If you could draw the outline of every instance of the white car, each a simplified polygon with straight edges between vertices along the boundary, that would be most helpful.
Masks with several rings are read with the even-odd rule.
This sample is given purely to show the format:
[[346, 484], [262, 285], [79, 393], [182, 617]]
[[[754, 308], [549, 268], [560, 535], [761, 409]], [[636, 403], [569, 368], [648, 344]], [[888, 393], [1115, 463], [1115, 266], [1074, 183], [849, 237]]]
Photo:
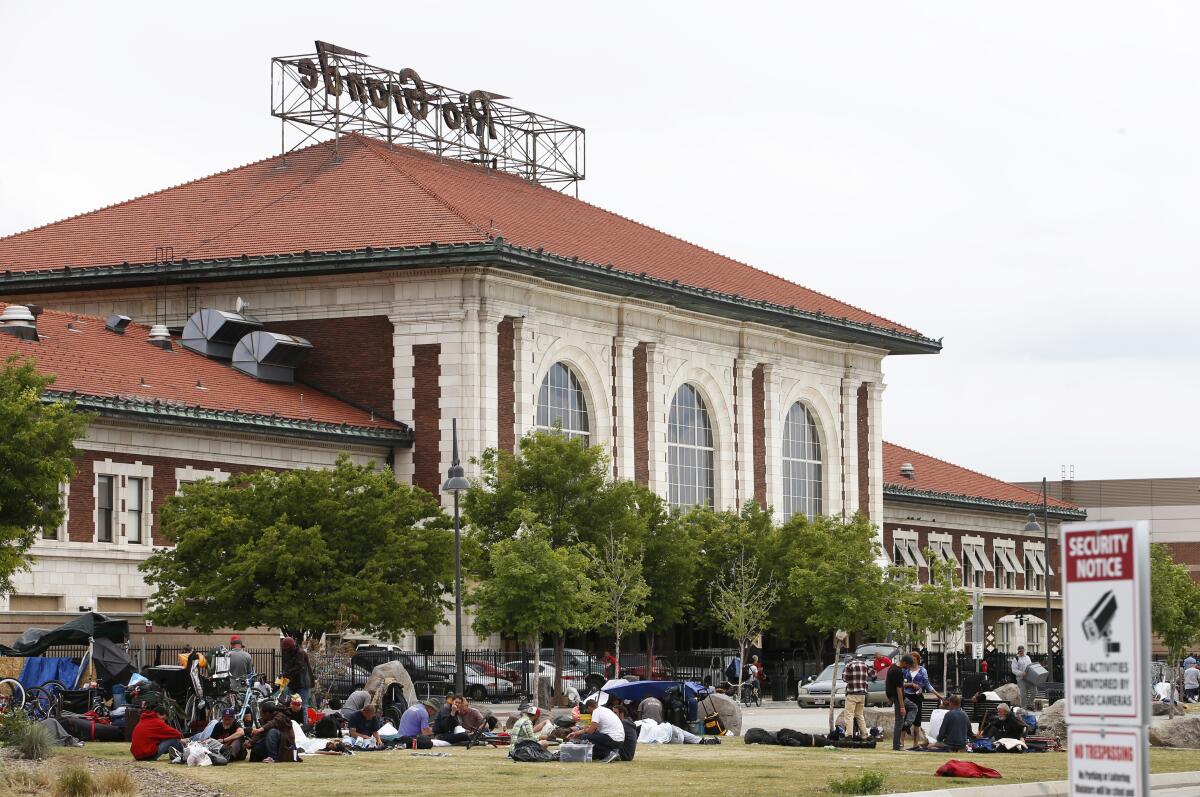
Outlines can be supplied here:
[[[464, 686], [467, 697], [472, 700], [485, 700], [492, 696], [499, 697], [511, 695], [515, 692], [515, 686], [511, 681], [496, 677], [487, 676], [477, 667], [471, 664], [466, 664], [464, 674]], [[456, 669], [454, 665], [434, 665], [431, 669], [444, 673], [452, 683], [455, 679]]]
[[[535, 670], [534, 662], [530, 660], [518, 660], [502, 664], [505, 669], [512, 670], [518, 674], [520, 681], [524, 681], [528, 674], [530, 683], [522, 691], [533, 692], [532, 676], [535, 672], [542, 676], [549, 677], [553, 683], [555, 675], [555, 669], [553, 665], [544, 661], [540, 662], [540, 669]], [[563, 687], [569, 694], [572, 690], [577, 694], [586, 687], [586, 674], [582, 671], [571, 669], [564, 669], [562, 673], [562, 681]]]

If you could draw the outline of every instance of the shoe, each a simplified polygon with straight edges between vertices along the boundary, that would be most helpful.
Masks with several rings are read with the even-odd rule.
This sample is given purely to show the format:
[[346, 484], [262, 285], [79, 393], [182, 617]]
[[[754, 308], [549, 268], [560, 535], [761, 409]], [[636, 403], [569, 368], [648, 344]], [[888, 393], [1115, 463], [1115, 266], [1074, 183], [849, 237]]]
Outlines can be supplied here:
[[171, 748], [169, 752], [169, 759], [171, 764], [183, 764], [183, 759], [182, 752], [175, 748]]
[[600, 763], [611, 763], [619, 760], [620, 758], [619, 752], [615, 751], [611, 751]]

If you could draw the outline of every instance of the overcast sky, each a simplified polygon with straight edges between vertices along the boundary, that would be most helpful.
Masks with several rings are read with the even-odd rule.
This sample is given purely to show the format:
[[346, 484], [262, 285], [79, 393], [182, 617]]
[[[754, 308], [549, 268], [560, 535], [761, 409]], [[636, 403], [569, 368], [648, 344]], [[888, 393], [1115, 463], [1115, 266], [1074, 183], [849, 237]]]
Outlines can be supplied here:
[[0, 236], [275, 154], [280, 126], [269, 114], [269, 57], [310, 51], [317, 37], [365, 52], [381, 67], [413, 67], [433, 82], [507, 93], [514, 104], [583, 125], [588, 131], [588, 174], [582, 198], [946, 340], [943, 354], [887, 358], [884, 433], [892, 441], [1007, 479], [1058, 478], [1063, 465], [1074, 465], [1076, 478], [1198, 475], [1200, 447], [1196, 243], [1200, 184], [1200, 5], [1182, 3], [789, 3], [437, 3], [291, 2], [283, 3], [3, 3], [0, 12], [8, 63], [0, 122]]

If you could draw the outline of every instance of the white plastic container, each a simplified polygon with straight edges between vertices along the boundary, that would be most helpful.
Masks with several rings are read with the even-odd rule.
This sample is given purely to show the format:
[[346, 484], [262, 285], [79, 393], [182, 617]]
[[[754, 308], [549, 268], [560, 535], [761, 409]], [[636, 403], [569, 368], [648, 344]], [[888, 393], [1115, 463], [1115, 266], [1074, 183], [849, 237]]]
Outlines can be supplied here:
[[593, 745], [589, 743], [576, 743], [564, 742], [559, 747], [559, 760], [562, 762], [576, 763], [581, 762], [592, 762], [592, 755]]

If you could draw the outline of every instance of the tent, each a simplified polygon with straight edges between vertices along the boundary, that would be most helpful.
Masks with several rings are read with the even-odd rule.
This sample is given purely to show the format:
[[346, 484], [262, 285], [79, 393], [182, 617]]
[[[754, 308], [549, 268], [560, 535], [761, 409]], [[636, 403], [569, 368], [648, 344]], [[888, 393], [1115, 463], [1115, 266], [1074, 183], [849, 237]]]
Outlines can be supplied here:
[[32, 657], [40, 655], [53, 645], [87, 645], [92, 640], [104, 639], [116, 643], [123, 643], [129, 638], [128, 622], [124, 620], [113, 620], [99, 613], [88, 612], [54, 629], [31, 628], [26, 630], [11, 647], [0, 645], [0, 655]]
[[133, 664], [123, 648], [118, 644], [107, 638], [98, 638], [94, 643], [92, 658], [98, 677], [105, 680], [111, 684], [123, 684], [127, 682], [134, 671]]
[[694, 721], [697, 717], [696, 707], [699, 700], [708, 695], [709, 690], [701, 684], [689, 681], [634, 681], [612, 686], [606, 686], [602, 691], [620, 700], [640, 703], [644, 698], [653, 697], [662, 701], [668, 690], [682, 688], [688, 708], [688, 718]]

